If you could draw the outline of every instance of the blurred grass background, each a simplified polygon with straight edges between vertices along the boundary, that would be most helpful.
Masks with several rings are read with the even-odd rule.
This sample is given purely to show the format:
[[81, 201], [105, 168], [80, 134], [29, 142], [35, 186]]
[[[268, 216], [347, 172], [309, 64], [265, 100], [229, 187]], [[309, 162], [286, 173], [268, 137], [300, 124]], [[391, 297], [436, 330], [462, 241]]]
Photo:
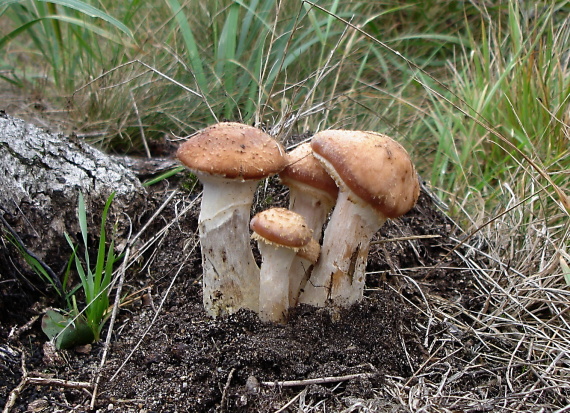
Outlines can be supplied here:
[[477, 228], [521, 201], [520, 242], [524, 243], [528, 229], [541, 219], [558, 248], [568, 245], [568, 206], [563, 204], [570, 180], [569, 98], [570, 94], [569, 57], [570, 36], [569, 1], [404, 1], [324, 1], [310, 2], [269, 0], [182, 2], [178, 0], [114, 2], [108, 0], [4, 1], [0, 1], [0, 80], [3, 89], [49, 101], [54, 117], [98, 145], [115, 152], [153, 155], [153, 142], [168, 136], [185, 136], [215, 121], [236, 120], [265, 126], [283, 141], [291, 134], [333, 128], [375, 130], [393, 136], [409, 150], [423, 179], [449, 207], [448, 212], [462, 222], [465, 228]]

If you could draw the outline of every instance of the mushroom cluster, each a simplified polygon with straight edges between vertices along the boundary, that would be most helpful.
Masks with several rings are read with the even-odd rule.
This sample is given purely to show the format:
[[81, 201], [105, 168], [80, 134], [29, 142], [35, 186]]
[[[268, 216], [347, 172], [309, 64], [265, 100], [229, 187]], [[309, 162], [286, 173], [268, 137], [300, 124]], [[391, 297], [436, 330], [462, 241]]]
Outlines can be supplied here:
[[[178, 148], [177, 158], [197, 175], [203, 186], [199, 226], [203, 272], [203, 300], [206, 311], [214, 317], [247, 308], [256, 312], [265, 321], [286, 322], [289, 308], [301, 303], [322, 306], [330, 305], [348, 307], [363, 297], [367, 257], [371, 238], [388, 218], [397, 218], [411, 209], [419, 197], [419, 184], [415, 169], [405, 149], [388, 136], [373, 132], [338, 130], [323, 131], [314, 135], [310, 143], [303, 144], [287, 154], [279, 143], [259, 129], [238, 123], [223, 122], [201, 130]], [[271, 208], [249, 219], [256, 187], [260, 181], [276, 173], [290, 191], [289, 209]], [[260, 269], [254, 259], [250, 242], [250, 228], [258, 245], [263, 261]], [[320, 243], [324, 225], [326, 229]]]

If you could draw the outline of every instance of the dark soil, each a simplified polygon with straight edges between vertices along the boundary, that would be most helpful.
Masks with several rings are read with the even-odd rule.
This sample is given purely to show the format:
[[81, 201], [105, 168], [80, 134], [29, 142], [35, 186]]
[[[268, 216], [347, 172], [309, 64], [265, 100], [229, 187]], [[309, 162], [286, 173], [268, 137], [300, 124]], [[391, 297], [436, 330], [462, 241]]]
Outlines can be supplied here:
[[[456, 226], [436, 209], [424, 190], [417, 206], [404, 217], [383, 227], [376, 240], [428, 235], [440, 237], [375, 243], [370, 253], [368, 287], [363, 301], [349, 309], [314, 308], [302, 306], [293, 310], [287, 325], [260, 322], [256, 315], [246, 310], [214, 321], [203, 312], [200, 285], [201, 268], [199, 247], [194, 248], [197, 210], [193, 210], [178, 221], [128, 270], [125, 289], [136, 293], [134, 301], [122, 307], [113, 332], [110, 351], [103, 369], [96, 400], [96, 410], [121, 412], [228, 411], [266, 412], [278, 410], [291, 400], [291, 412], [302, 404], [318, 411], [342, 411], [358, 401], [375, 399], [380, 411], [406, 411], [395, 399], [383, 398], [382, 385], [388, 377], [410, 377], [428, 358], [425, 346], [431, 341], [419, 329], [428, 322], [422, 310], [425, 298], [434, 295], [469, 308], [476, 308], [481, 302], [469, 273], [453, 269], [462, 265], [446, 255], [455, 244], [449, 238], [461, 236]], [[0, 408], [23, 378], [22, 359], [29, 377], [54, 378], [89, 383], [94, 381], [103, 353], [102, 341], [86, 348], [53, 353], [40, 328], [40, 316], [53, 302], [28, 286], [22, 277], [34, 278], [28, 270], [22, 268], [20, 274], [5, 273], [0, 280]], [[10, 411], [87, 411], [91, 400], [90, 391], [49, 383], [24, 385]], [[153, 231], [157, 231], [172, 221], [192, 198], [187, 193], [176, 197], [155, 221]], [[358, 374], [349, 380], [285, 387], [274, 382], [339, 377]], [[284, 191], [280, 188], [259, 195], [258, 205], [284, 203]], [[156, 188], [155, 198], [157, 207], [169, 193]], [[8, 257], [15, 252], [3, 250], [1, 255]]]

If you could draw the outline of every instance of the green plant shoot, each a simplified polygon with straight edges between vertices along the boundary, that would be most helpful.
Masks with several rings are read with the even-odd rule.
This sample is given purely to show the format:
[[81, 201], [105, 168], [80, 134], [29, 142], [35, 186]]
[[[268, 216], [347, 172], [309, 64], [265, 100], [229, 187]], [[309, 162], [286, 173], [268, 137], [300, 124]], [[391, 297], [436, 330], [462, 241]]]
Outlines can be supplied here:
[[108, 211], [115, 195], [113, 192], [107, 200], [102, 215], [99, 242], [95, 266], [92, 268], [88, 248], [88, 238], [87, 217], [84, 198], [79, 194], [78, 211], [78, 217], [85, 254], [83, 262], [76, 252], [77, 247], [66, 232], [65, 236], [73, 251], [72, 259], [80, 279], [80, 287], [83, 291], [85, 296], [85, 308], [80, 312], [77, 307], [75, 296], [72, 296], [72, 304], [68, 312], [62, 313], [51, 310], [45, 313], [42, 323], [42, 329], [50, 339], [54, 340], [57, 348], [66, 348], [99, 340], [101, 331], [109, 316], [109, 289], [112, 279], [113, 266], [117, 259], [114, 253], [114, 241], [111, 241], [107, 249], [105, 227]]

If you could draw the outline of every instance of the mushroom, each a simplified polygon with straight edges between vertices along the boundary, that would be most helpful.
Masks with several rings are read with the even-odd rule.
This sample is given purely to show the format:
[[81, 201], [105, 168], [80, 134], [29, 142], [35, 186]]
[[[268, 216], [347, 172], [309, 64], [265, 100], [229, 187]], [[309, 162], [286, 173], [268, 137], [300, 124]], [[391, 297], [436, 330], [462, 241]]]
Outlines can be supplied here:
[[299, 301], [321, 307], [328, 303], [341, 306], [348, 306], [360, 300], [363, 295], [367, 259], [371, 237], [377, 232], [387, 219], [399, 217], [411, 209], [416, 202], [419, 195], [419, 181], [413, 165], [406, 150], [399, 144], [387, 136], [373, 132], [331, 130], [317, 133], [313, 138], [311, 144], [314, 154], [337, 183], [340, 189], [337, 202], [325, 232], [320, 257]]
[[[290, 188], [290, 194], [289, 209], [303, 216], [308, 226], [312, 230], [314, 240], [319, 241], [321, 237], [323, 226], [334, 204], [338, 194], [338, 188], [335, 182], [313, 155], [313, 152], [309, 143], [304, 143], [287, 154], [287, 167], [279, 173], [280, 181]], [[289, 274], [290, 284], [290, 306], [296, 306], [299, 294], [306, 282], [319, 253], [318, 247], [309, 257], [298, 254], [293, 263]]]
[[206, 311], [213, 316], [232, 313], [243, 307], [258, 312], [259, 270], [252, 253], [249, 240], [249, 231], [250, 211], [257, 184], [262, 179], [277, 173], [285, 167], [284, 151], [279, 143], [259, 129], [238, 123], [228, 122], [217, 124], [204, 129], [182, 144], [177, 151], [177, 158], [197, 175], [203, 186], [201, 209], [198, 222], [202, 254], [203, 276], [203, 300]]
[[304, 143], [287, 154], [287, 165], [279, 174], [281, 182], [290, 188], [290, 196], [289, 209], [302, 215], [313, 232], [313, 237], [319, 241], [322, 232], [322, 228], [330, 211], [333, 207], [338, 194], [338, 188], [335, 182], [315, 157], [309, 143]]
[[283, 322], [287, 319], [289, 304], [289, 281], [288, 276], [291, 264], [299, 251], [313, 240], [311, 232], [302, 216], [283, 208], [272, 208], [259, 213], [252, 218], [250, 226], [253, 233], [252, 237], [258, 241], [258, 246], [263, 259], [260, 274], [259, 305], [259, 316], [263, 321]]

